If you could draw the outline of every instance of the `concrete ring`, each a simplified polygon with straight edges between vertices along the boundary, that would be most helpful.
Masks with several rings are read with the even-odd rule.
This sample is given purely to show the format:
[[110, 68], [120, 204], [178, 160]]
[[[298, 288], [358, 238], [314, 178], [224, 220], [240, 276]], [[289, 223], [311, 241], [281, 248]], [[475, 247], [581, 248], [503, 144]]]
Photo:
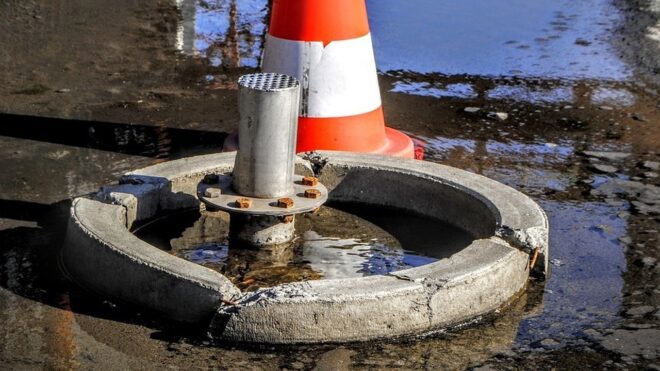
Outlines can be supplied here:
[[229, 172], [233, 166], [234, 154], [228, 153], [193, 157], [159, 164], [126, 174], [117, 186], [104, 187], [95, 195], [74, 200], [62, 260], [70, 275], [85, 286], [102, 294], [157, 310], [176, 320], [187, 322], [210, 322], [209, 333], [215, 340], [252, 343], [286, 344], [360, 341], [419, 334], [458, 324], [493, 311], [504, 305], [524, 289], [530, 272], [530, 254], [538, 254], [537, 272], [548, 276], [548, 222], [543, 210], [527, 196], [488, 178], [454, 168], [428, 162], [371, 155], [334, 152], [312, 152], [298, 158], [297, 173], [316, 176], [328, 187], [330, 201], [361, 203], [403, 209], [449, 222], [478, 236], [472, 244], [448, 258], [423, 266], [381, 276], [289, 283], [244, 294], [219, 273], [173, 256], [135, 237], [130, 231], [133, 223], [151, 218], [160, 211], [198, 206], [197, 185], [206, 174]]

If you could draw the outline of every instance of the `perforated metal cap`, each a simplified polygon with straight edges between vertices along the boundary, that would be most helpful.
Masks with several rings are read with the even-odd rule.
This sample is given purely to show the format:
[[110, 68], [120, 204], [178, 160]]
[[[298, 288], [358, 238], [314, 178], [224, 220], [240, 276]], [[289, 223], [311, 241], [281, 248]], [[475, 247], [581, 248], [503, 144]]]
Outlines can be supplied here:
[[254, 74], [250, 74], [241, 76], [238, 81], [238, 84], [243, 87], [260, 91], [280, 91], [295, 88], [299, 86], [299, 81], [294, 77], [282, 74], [272, 73], [258, 73]]

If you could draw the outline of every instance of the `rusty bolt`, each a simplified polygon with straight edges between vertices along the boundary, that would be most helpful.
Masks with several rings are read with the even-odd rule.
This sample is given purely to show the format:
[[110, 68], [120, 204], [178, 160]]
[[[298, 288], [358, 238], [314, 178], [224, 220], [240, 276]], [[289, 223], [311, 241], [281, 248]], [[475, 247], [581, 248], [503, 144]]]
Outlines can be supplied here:
[[318, 178], [309, 176], [305, 176], [302, 181], [303, 185], [308, 186], [317, 186], [319, 182]]
[[292, 215], [287, 215], [282, 217], [282, 222], [286, 224], [292, 223], [294, 220], [294, 216]]
[[204, 192], [204, 196], [210, 198], [215, 198], [220, 197], [220, 196], [222, 193], [221, 189], [217, 188], [207, 188]]
[[290, 198], [281, 198], [277, 200], [277, 207], [284, 208], [292, 208], [294, 205], [294, 201]]
[[540, 248], [538, 247], [533, 250], [531, 255], [530, 258], [529, 269], [532, 270], [535, 266], [540, 252]]
[[315, 189], [307, 189], [309, 190], [305, 190], [304, 195], [305, 198], [313, 199], [317, 199], [321, 197], [321, 193], [319, 190]]
[[211, 184], [218, 183], [219, 181], [219, 176], [216, 174], [206, 174], [202, 182], [205, 184]]
[[242, 209], [246, 209], [251, 207], [252, 202], [253, 201], [247, 198], [240, 198], [235, 201], [235, 203], [236, 207]]
[[234, 301], [226, 299], [220, 299], [220, 302], [224, 305], [230, 305], [234, 306], [239, 304], [238, 303]]

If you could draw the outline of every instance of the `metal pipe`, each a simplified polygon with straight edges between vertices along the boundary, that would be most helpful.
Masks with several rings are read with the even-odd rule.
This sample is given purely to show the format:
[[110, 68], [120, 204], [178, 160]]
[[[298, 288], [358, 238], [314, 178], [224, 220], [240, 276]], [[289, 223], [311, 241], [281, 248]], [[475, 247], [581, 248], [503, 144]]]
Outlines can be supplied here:
[[236, 192], [245, 196], [261, 198], [272, 198], [288, 196], [292, 194], [300, 94], [298, 80], [290, 76], [272, 73], [256, 73], [242, 76], [238, 81], [239, 91], [238, 99], [239, 107], [239, 147], [235, 162], [233, 177], [233, 187]]

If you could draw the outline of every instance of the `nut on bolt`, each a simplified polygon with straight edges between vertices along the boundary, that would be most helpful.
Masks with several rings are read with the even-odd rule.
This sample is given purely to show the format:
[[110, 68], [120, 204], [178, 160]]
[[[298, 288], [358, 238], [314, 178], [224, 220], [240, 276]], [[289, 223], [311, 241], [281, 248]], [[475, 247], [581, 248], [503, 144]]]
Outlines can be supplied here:
[[318, 178], [310, 176], [305, 176], [307, 177], [303, 177], [302, 181], [303, 185], [308, 186], [317, 186], [319, 182]]
[[277, 200], [277, 207], [284, 208], [292, 208], [294, 205], [294, 201], [290, 198], [281, 198]]
[[244, 209], [250, 208], [253, 201], [247, 198], [240, 198], [235, 201], [235, 205], [237, 208]]
[[321, 197], [321, 193], [319, 190], [315, 189], [307, 189], [309, 190], [305, 190], [304, 195], [305, 198], [312, 199], [317, 199]]
[[286, 224], [292, 223], [294, 220], [294, 215], [286, 215], [281, 217], [282, 222]]
[[220, 197], [220, 196], [222, 193], [221, 189], [217, 188], [209, 187], [204, 192], [204, 196], [210, 198], [215, 198]]

